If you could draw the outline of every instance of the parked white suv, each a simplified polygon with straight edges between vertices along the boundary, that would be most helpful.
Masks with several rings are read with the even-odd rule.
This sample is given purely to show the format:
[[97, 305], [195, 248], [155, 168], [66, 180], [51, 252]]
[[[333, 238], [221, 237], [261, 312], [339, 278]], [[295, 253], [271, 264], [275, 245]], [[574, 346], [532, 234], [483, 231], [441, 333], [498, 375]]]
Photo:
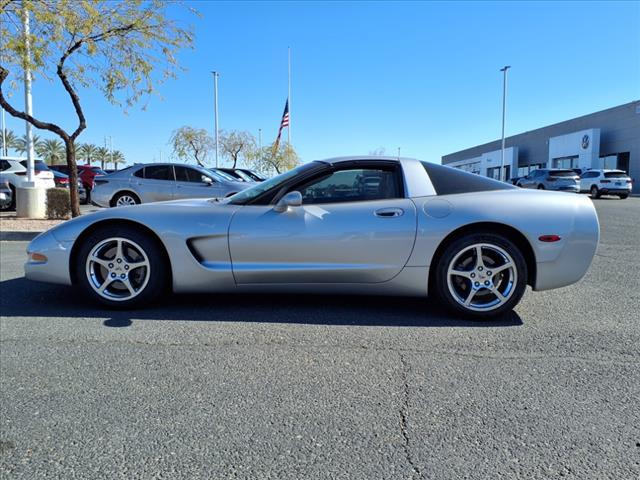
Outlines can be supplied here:
[[631, 192], [632, 188], [632, 181], [626, 172], [619, 170], [597, 170], [589, 170], [583, 173], [580, 178], [580, 192], [589, 192], [592, 198], [598, 198], [602, 195], [616, 195], [625, 200]]
[[[7, 208], [11, 209], [15, 208], [16, 188], [21, 187], [23, 182], [27, 181], [27, 169], [22, 163], [26, 164], [26, 160], [22, 158], [0, 157], [0, 182], [7, 182], [12, 192], [12, 202]], [[46, 188], [55, 188], [54, 175], [42, 161], [35, 160], [36, 167], [34, 170], [34, 182], [36, 186]]]

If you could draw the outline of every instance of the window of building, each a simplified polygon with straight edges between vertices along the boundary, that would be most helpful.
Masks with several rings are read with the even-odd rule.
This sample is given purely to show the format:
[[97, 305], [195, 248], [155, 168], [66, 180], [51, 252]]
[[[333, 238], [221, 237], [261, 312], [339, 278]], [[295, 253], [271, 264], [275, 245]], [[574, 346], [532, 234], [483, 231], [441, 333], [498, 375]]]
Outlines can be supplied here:
[[612, 154], [599, 157], [599, 164], [598, 168], [607, 169], [615, 169], [622, 170], [628, 173], [629, 167], [629, 152], [624, 152], [622, 153]]
[[566, 157], [554, 158], [552, 162], [552, 167], [558, 169], [570, 169], [578, 167], [578, 155], [574, 156], [570, 156]]
[[[502, 167], [492, 167], [487, 169], [487, 177], [492, 178], [496, 180], [501, 180], [500, 172], [501, 168]], [[511, 178], [510, 175], [511, 171], [510, 170], [511, 166], [507, 164], [504, 168], [505, 176], [504, 175], [505, 180], [509, 180]]]

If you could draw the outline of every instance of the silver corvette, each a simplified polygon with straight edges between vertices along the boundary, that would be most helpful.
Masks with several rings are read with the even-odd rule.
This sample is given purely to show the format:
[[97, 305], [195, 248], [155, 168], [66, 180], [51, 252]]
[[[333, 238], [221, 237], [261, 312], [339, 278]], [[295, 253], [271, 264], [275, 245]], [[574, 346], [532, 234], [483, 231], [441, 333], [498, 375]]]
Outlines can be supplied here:
[[101, 211], [65, 222], [38, 236], [30, 243], [25, 271], [28, 279], [74, 286], [104, 305], [123, 308], [146, 305], [170, 289], [176, 292], [262, 292], [351, 293], [379, 295], [427, 296], [466, 317], [497, 316], [515, 307], [529, 284], [535, 291], [567, 286], [581, 279], [591, 264], [599, 239], [598, 219], [590, 198], [553, 192], [525, 190], [459, 170], [414, 159], [347, 157], [308, 163], [223, 200], [203, 199], [146, 204]]

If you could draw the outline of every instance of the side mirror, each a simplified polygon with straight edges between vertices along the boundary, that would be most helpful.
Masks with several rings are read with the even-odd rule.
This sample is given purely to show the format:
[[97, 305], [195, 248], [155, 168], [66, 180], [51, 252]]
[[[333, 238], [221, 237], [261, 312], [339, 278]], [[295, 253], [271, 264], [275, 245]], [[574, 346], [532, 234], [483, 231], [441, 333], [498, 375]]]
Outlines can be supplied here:
[[274, 207], [274, 211], [281, 213], [287, 211], [289, 207], [297, 207], [302, 205], [302, 196], [300, 192], [296, 191], [291, 191], [283, 196], [276, 204]]
[[206, 186], [210, 186], [213, 184], [213, 180], [209, 177], [205, 176], [202, 177], [202, 181]]

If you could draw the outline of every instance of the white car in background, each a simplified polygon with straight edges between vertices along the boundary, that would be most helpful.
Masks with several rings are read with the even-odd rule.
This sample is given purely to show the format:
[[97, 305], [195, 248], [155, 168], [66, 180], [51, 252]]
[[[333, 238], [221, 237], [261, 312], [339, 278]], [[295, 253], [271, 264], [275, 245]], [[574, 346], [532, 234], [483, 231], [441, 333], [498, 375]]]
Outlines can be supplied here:
[[632, 181], [628, 174], [621, 170], [607, 170], [603, 169], [599, 170], [594, 169], [584, 172], [580, 177], [580, 193], [589, 192], [592, 198], [598, 198], [602, 195], [616, 195], [625, 200], [630, 194], [632, 189]]
[[[23, 182], [27, 182], [27, 175], [26, 160], [22, 158], [0, 157], [0, 182], [7, 182], [12, 192], [12, 202], [7, 208], [11, 209], [15, 208], [16, 189], [22, 186]], [[36, 187], [41, 187], [46, 189], [55, 187], [54, 176], [53, 172], [40, 160], [35, 161], [34, 175], [33, 179]]]

